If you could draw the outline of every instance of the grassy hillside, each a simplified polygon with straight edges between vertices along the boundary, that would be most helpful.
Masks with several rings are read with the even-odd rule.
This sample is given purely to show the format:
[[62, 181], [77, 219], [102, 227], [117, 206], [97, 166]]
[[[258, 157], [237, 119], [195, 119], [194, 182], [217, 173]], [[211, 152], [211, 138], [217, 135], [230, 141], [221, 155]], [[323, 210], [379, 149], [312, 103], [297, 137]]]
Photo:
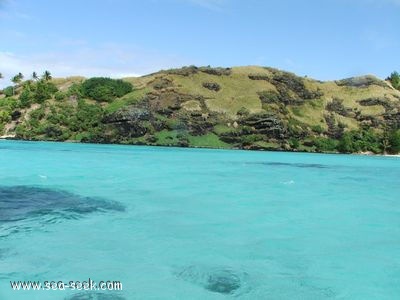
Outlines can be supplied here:
[[13, 90], [5, 89], [0, 97], [0, 133], [5, 136], [31, 140], [66, 140], [86, 142], [136, 144], [200, 147], [330, 152], [352, 152], [371, 151], [377, 153], [388, 152], [397, 153], [400, 149], [400, 92], [389, 83], [372, 76], [366, 76], [329, 82], [324, 82], [297, 76], [291, 73], [269, 68], [252, 66], [231, 68], [189, 67], [162, 71], [138, 78], [126, 78], [121, 82], [108, 81], [100, 83], [95, 80], [86, 81], [81, 77], [20, 82]]

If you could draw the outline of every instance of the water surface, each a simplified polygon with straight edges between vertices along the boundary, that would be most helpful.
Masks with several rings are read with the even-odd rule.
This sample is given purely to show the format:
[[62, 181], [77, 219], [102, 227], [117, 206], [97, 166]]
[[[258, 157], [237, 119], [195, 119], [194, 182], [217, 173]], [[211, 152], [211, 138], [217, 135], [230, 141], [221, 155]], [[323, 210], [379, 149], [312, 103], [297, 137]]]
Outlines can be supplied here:
[[[0, 141], [0, 299], [9, 300], [67, 300], [194, 299], [400, 299], [400, 162], [399, 158], [269, 152], [255, 152], [122, 146]], [[67, 291], [13, 292], [9, 285], [9, 280], [86, 280], [120, 280], [123, 284], [123, 292], [86, 293]]]

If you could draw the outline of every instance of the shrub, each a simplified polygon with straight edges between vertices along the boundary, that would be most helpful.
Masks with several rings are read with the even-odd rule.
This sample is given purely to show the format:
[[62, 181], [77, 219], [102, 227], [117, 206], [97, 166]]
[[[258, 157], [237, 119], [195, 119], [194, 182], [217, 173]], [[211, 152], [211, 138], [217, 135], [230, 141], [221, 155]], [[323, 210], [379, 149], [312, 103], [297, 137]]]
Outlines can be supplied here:
[[298, 139], [294, 138], [290, 138], [289, 140], [289, 144], [292, 149], [298, 149], [300, 147], [300, 143]]
[[258, 92], [259, 97], [262, 102], [267, 103], [278, 103], [282, 101], [281, 97], [280, 96], [277, 92], [273, 91], [260, 91], [262, 92]]
[[29, 90], [28, 89], [24, 89], [20, 95], [19, 100], [20, 102], [20, 106], [23, 108], [29, 107], [31, 104], [34, 98], [34, 94]]
[[249, 109], [245, 107], [242, 107], [238, 110], [237, 115], [241, 117], [246, 117], [250, 115], [250, 113]]
[[205, 82], [201, 85], [203, 85], [203, 87], [213, 91], [218, 92], [221, 88], [219, 84], [218, 83], [210, 82]]
[[396, 71], [392, 73], [388, 79], [391, 83], [394, 88], [400, 90], [400, 74]]
[[34, 102], [38, 103], [42, 103], [46, 100], [51, 98], [53, 94], [55, 94], [58, 90], [56, 86], [52, 83], [47, 81], [38, 81], [36, 85], [34, 87], [34, 97], [33, 95]]
[[99, 77], [95, 77], [97, 78], [92, 78], [87, 80], [82, 83], [82, 94], [87, 97], [91, 98], [98, 101], [107, 101], [109, 102], [113, 100], [118, 97], [121, 97], [132, 91], [132, 85], [119, 79], [117, 80], [109, 78]]
[[343, 116], [348, 116], [349, 114], [349, 110], [343, 105], [343, 101], [342, 99], [334, 98], [332, 101], [327, 104], [326, 109], [331, 112], [335, 112]]
[[43, 107], [36, 109], [31, 112], [30, 115], [29, 114], [31, 120], [42, 120], [45, 116], [45, 111]]
[[0, 124], [9, 122], [11, 120], [11, 116], [9, 112], [5, 111], [1, 110], [3, 111], [0, 111]]
[[338, 147], [338, 151], [345, 153], [351, 153], [360, 152], [371, 151], [375, 153], [382, 153], [382, 143], [381, 139], [374, 131], [370, 129], [371, 130], [360, 130], [356, 131], [356, 130], [345, 132], [339, 142]]
[[54, 96], [56, 100], [60, 101], [66, 98], [66, 94], [64, 92], [60, 91], [59, 91], [55, 93]]
[[325, 131], [324, 128], [320, 125], [313, 125], [312, 127], [311, 125], [311, 130], [319, 134], [325, 133], [323, 132]]
[[13, 86], [9, 86], [3, 89], [3, 94], [7, 97], [12, 97], [14, 94], [14, 88]]
[[82, 96], [82, 88], [80, 84], [74, 83], [69, 87], [69, 88], [66, 94], [67, 97], [71, 97], [72, 96], [77, 98], [81, 98]]
[[337, 140], [329, 138], [318, 137], [313, 139], [313, 143], [316, 148], [317, 151], [320, 152], [334, 152], [337, 150], [338, 142]]
[[389, 135], [389, 145], [388, 152], [392, 154], [398, 154], [400, 151], [400, 130], [396, 130], [398, 131], [392, 131]]

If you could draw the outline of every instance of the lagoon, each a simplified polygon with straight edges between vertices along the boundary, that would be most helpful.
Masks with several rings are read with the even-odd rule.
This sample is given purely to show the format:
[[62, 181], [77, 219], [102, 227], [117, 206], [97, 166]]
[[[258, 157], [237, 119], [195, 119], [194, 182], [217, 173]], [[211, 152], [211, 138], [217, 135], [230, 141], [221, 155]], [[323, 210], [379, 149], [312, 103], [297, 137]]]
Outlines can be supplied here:
[[[36, 142], [0, 141], [0, 300], [15, 300], [166, 299], [399, 299], [400, 293], [400, 158], [390, 157], [220, 150]], [[89, 278], [95, 281], [118, 280], [123, 284], [123, 291], [85, 292], [72, 290], [58, 291], [12, 291], [9, 281], [83, 281]]]

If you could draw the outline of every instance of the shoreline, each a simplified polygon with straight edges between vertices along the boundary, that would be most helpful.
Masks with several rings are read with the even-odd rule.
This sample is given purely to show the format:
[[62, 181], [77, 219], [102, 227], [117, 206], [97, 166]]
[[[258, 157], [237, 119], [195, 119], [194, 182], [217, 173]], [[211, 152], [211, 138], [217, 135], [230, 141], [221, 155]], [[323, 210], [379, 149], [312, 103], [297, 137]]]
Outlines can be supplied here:
[[88, 143], [75, 141], [71, 140], [63, 141], [37, 140], [30, 140], [18, 139], [13, 136], [9, 136], [5, 135], [0, 137], [0, 141], [10, 141], [33, 142], [46, 142], [55, 143], [78, 144], [108, 145], [129, 146], [139, 146], [158, 147], [190, 149], [198, 149], [221, 150], [246, 151], [267, 152], [274, 152], [297, 153], [322, 154], [329, 155], [356, 155], [360, 156], [383, 157], [400, 158], [400, 154], [376, 154], [372, 152], [347, 153], [323, 152], [318, 152], [296, 151], [285, 150], [275, 149], [251, 149], [229, 148], [222, 148], [200, 147], [182, 147], [170, 145], [159, 145], [137, 144], [99, 143]]
[[375, 156], [392, 157], [400, 157], [400, 154], [377, 154], [370, 152], [362, 152], [358, 153], [353, 153], [355, 154], [365, 156]]

